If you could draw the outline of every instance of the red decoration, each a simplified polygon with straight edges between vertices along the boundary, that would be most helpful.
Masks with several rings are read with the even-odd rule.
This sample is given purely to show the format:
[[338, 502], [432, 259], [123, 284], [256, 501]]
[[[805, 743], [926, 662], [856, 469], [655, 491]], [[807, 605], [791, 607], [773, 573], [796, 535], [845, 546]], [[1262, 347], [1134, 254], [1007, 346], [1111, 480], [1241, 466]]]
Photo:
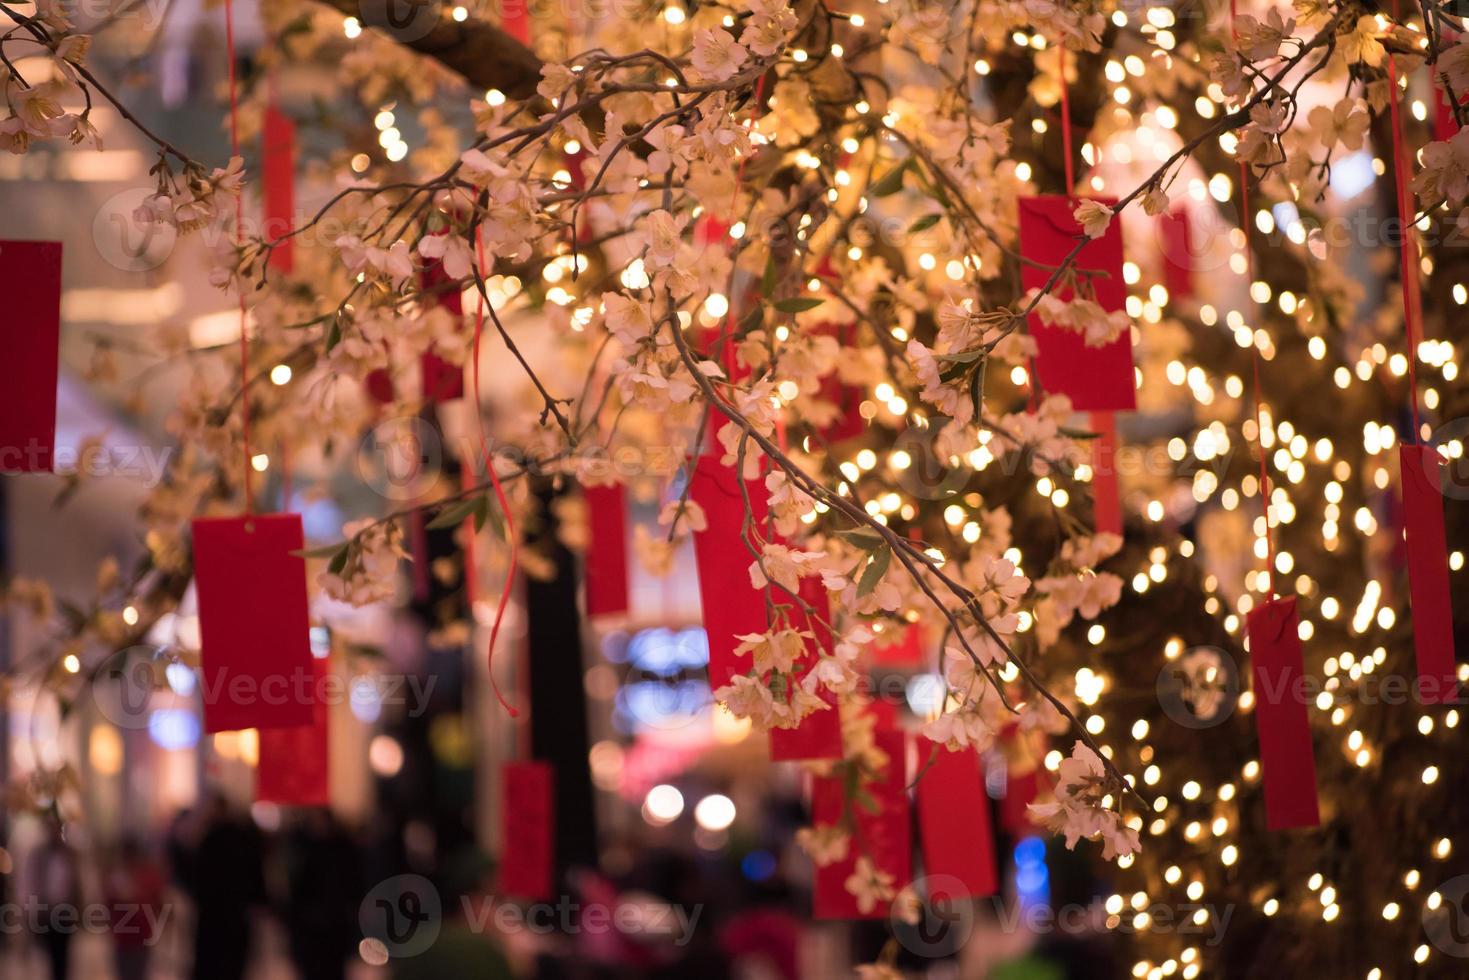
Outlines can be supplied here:
[[[1035, 367], [1041, 387], [1047, 392], [1069, 395], [1076, 411], [1135, 409], [1135, 386], [1130, 331], [1101, 348], [1089, 347], [1080, 333], [1063, 327], [1048, 327], [1033, 313], [1028, 326], [1039, 347]], [[1085, 234], [1072, 216], [1081, 199], [1062, 196], [1040, 196], [1019, 201], [1019, 228], [1022, 256], [1040, 265], [1022, 265], [1022, 287], [1026, 290], [1043, 287], [1051, 275], [1051, 269], [1061, 264]], [[1103, 235], [1085, 243], [1073, 267], [1082, 279], [1089, 278], [1098, 304], [1108, 312], [1125, 309], [1126, 291], [1122, 273], [1123, 255], [1120, 221], [1114, 217]], [[1057, 288], [1052, 295], [1069, 300], [1072, 290]], [[1115, 201], [1099, 199], [1099, 203], [1113, 205]]]
[[1194, 297], [1194, 264], [1197, 258], [1193, 249], [1190, 221], [1187, 210], [1180, 208], [1156, 217], [1160, 249], [1163, 260], [1163, 284], [1172, 300], [1188, 299]]
[[304, 548], [300, 514], [279, 514], [228, 518], [200, 518], [192, 522], [195, 573], [202, 646], [202, 689], [204, 697], [204, 728], [206, 732], [303, 726], [313, 723], [313, 705], [304, 693], [315, 675], [310, 648], [305, 559], [294, 553]]
[[8, 381], [0, 390], [0, 472], [15, 473], [51, 472], [54, 467], [62, 265], [61, 242], [0, 241], [0, 290], [6, 298], [6, 311], [0, 318], [0, 341], [4, 347]]
[[308, 696], [312, 707], [312, 719], [309, 724], [291, 728], [266, 729], [259, 732], [259, 753], [256, 795], [258, 801], [281, 805], [326, 806], [330, 803], [329, 778], [329, 707], [322, 696], [324, 682], [330, 675], [329, 662], [324, 658], [313, 658], [313, 684]]
[[[422, 353], [420, 363], [423, 396], [426, 401], [433, 402], [450, 401], [464, 396], [464, 373], [462, 367], [451, 364], [430, 350]], [[457, 282], [445, 272], [441, 261], [433, 260], [426, 264], [420, 275], [420, 284], [425, 293], [425, 299], [448, 312], [458, 322], [463, 316], [463, 297]], [[463, 329], [461, 324], [455, 329]]]
[[1267, 828], [1274, 830], [1320, 825], [1314, 759], [1303, 685], [1304, 672], [1295, 596], [1265, 600], [1247, 614], [1247, 626], [1253, 677], [1256, 724], [1259, 739]]
[[[809, 714], [795, 729], [772, 729], [770, 733], [771, 757], [774, 761], [822, 759], [839, 759], [843, 756], [840, 715], [835, 694], [823, 687], [819, 694], [828, 707]], [[822, 647], [829, 649], [833, 640], [824, 624], [831, 622], [829, 594], [819, 578], [801, 579], [799, 597], [812, 607], [824, 623], [813, 620], [800, 606], [791, 619], [795, 629], [813, 632], [814, 638], [807, 643], [807, 652], [799, 665], [801, 677], [814, 666]]]
[[1432, 447], [1404, 444], [1399, 447], [1411, 606], [1420, 699], [1426, 703], [1449, 703], [1455, 701], [1457, 689], [1445, 526], [1439, 473], [1440, 459]]
[[1117, 466], [1117, 442], [1115, 414], [1111, 412], [1092, 412], [1091, 425], [1097, 436], [1093, 439], [1091, 465], [1095, 532], [1100, 533], [1111, 533], [1119, 535], [1123, 534], [1123, 522]]
[[1043, 770], [1037, 768], [1023, 773], [1009, 772], [1006, 781], [1006, 794], [1000, 804], [1000, 824], [1013, 839], [1036, 835], [1039, 831], [1036, 824], [1029, 817], [1028, 806], [1038, 798], [1046, 778]]
[[733, 676], [748, 671], [748, 659], [735, 656], [736, 635], [764, 632], [768, 627], [764, 593], [751, 584], [748, 569], [753, 559], [742, 536], [746, 512], [744, 498], [748, 493], [756, 528], [765, 525], [767, 496], [762, 483], [746, 480], [743, 492], [734, 467], [722, 465], [714, 456], [698, 457], [691, 479], [690, 498], [703, 509], [709, 527], [693, 535], [703, 618], [709, 646], [709, 680], [712, 691], [727, 685]]
[[502, 834], [499, 873], [499, 891], [504, 894], [537, 901], [550, 897], [554, 889], [555, 792], [553, 768], [543, 760], [505, 763], [501, 768], [502, 788], [501, 810]]
[[[918, 780], [916, 790], [920, 833], [925, 875], [931, 885], [958, 884], [960, 888], [936, 898], [975, 898], [991, 896], [998, 891], [998, 877], [989, 800], [985, 788], [981, 760], [972, 748], [954, 751], [924, 739], [920, 744], [925, 752], [933, 752], [933, 762]], [[919, 766], [925, 765], [928, 760], [920, 758]]]
[[265, 111], [263, 125], [262, 181], [264, 204], [264, 219], [263, 236], [268, 241], [282, 240], [270, 253], [268, 266], [286, 275], [293, 270], [294, 238], [282, 238], [293, 230], [295, 217], [294, 177], [296, 152], [296, 132], [293, 120], [271, 104]]
[[812, 819], [816, 826], [844, 825], [852, 832], [846, 858], [816, 869], [812, 916], [818, 919], [881, 919], [889, 917], [890, 902], [879, 902], [864, 912], [854, 895], [845, 888], [846, 880], [853, 874], [859, 857], [869, 857], [877, 869], [892, 876], [895, 892], [909, 885], [912, 878], [909, 805], [906, 789], [906, 742], [902, 731], [878, 731], [875, 736], [877, 746], [890, 760], [882, 779], [862, 786], [870, 799], [871, 811], [855, 800], [847, 801], [842, 779], [815, 776], [812, 781]]
[[625, 491], [621, 485], [586, 486], [583, 491], [587, 505], [590, 530], [590, 541], [585, 562], [586, 612], [591, 617], [627, 614], [629, 607], [628, 562]]
[[[889, 642], [874, 643], [871, 649], [870, 661], [874, 666], [897, 667], [921, 667], [923, 654], [923, 629], [917, 624], [908, 624], [899, 628], [898, 635]], [[882, 635], [887, 638], [891, 632], [891, 628]]]

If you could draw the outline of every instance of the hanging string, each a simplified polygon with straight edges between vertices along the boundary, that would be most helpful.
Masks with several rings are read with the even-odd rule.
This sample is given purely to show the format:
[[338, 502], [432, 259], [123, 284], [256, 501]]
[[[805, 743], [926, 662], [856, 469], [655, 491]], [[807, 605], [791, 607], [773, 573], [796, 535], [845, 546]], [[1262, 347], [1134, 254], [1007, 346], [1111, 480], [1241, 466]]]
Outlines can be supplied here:
[[[239, 296], [240, 328], [241, 414], [242, 440], [244, 460], [244, 507], [246, 515], [253, 514], [252, 457], [250, 446], [250, 434], [247, 318], [245, 297], [242, 287]], [[238, 92], [232, 0], [225, 0], [225, 18], [230, 112], [229, 119], [232, 157], [240, 156], [238, 116]], [[236, 223], [234, 235], [237, 246], [243, 243], [243, 192], [236, 195]]]
[[1408, 163], [1399, 106], [1398, 81], [1394, 58], [1388, 57], [1388, 76], [1391, 88], [1390, 109], [1397, 208], [1400, 225], [1400, 271], [1406, 335], [1410, 401], [1413, 425], [1412, 442], [1417, 445], [1421, 440], [1421, 427], [1416, 369], [1421, 296], [1417, 265], [1411, 189], [1408, 180]]
[[[1265, 590], [1273, 598], [1276, 594], [1274, 584], [1274, 551], [1271, 527], [1270, 504], [1271, 493], [1268, 472], [1268, 460], [1264, 439], [1264, 417], [1260, 366], [1262, 358], [1259, 346], [1254, 340], [1252, 331], [1251, 351], [1252, 355], [1254, 410], [1257, 429], [1257, 443], [1259, 450], [1260, 485], [1266, 550], [1265, 563]], [[1250, 241], [1249, 164], [1243, 160], [1239, 162], [1240, 180], [1240, 227], [1244, 240], [1244, 252], [1247, 300], [1253, 304], [1254, 262]], [[1230, 0], [1231, 35], [1236, 38], [1237, 0]]]
[[[512, 718], [519, 717], [519, 711], [507, 701], [499, 687], [494, 674], [494, 656], [500, 631], [518, 568], [518, 542], [514, 522], [507, 498], [489, 453], [481, 396], [480, 375], [480, 351], [486, 311], [484, 291], [480, 289], [477, 299], [476, 318], [472, 349], [472, 380], [475, 398], [475, 413], [478, 429], [481, 455], [505, 521], [506, 535], [510, 550], [509, 565], [503, 589], [499, 598], [492, 626], [487, 655], [487, 667], [493, 692], [500, 704]], [[477, 276], [482, 276], [485, 268], [485, 256], [481, 234], [476, 225]], [[466, 561], [472, 561], [473, 543], [471, 539]]]

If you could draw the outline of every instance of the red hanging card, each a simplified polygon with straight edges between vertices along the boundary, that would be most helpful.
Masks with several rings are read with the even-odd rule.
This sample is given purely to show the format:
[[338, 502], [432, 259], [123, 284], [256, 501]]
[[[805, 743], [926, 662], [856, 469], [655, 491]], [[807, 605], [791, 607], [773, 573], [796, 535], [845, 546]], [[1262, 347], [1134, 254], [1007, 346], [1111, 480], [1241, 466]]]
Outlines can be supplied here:
[[1006, 794], [1000, 804], [1000, 824], [1011, 837], [1018, 839], [1039, 833], [1037, 826], [1029, 817], [1028, 805], [1037, 800], [1047, 778], [1044, 770], [1037, 768], [1025, 773], [1008, 772], [1006, 783]]
[[[450, 401], [464, 396], [464, 372], [462, 367], [451, 364], [430, 350], [423, 352], [420, 358], [423, 398], [430, 402]], [[463, 295], [456, 282], [445, 272], [441, 261], [433, 260], [426, 264], [420, 275], [420, 283], [427, 301], [441, 307], [458, 320], [463, 314]], [[458, 329], [464, 328], [461, 322]]]
[[870, 660], [873, 666], [898, 667], [921, 667], [923, 654], [923, 630], [918, 624], [907, 624], [899, 627], [889, 626], [882, 636], [886, 642], [875, 642], [871, 648]]
[[310, 725], [314, 708], [302, 690], [310, 687], [314, 668], [310, 648], [305, 559], [294, 553], [304, 548], [301, 515], [292, 513], [228, 518], [200, 518], [192, 522], [195, 574], [201, 635], [202, 683], [205, 732]]
[[[771, 757], [773, 761], [840, 759], [843, 754], [840, 717], [835, 694], [823, 687], [819, 695], [828, 706], [805, 717], [797, 728], [789, 729], [773, 728], [770, 732]], [[823, 622], [814, 621], [803, 608], [797, 607], [792, 619], [793, 628], [813, 632], [814, 638], [807, 641], [807, 653], [801, 665], [806, 671], [814, 666], [823, 648], [830, 652], [832, 639], [824, 623], [831, 623], [829, 594], [819, 577], [801, 579], [799, 591], [800, 598], [811, 606]]]
[[501, 28], [522, 44], [529, 45], [531, 35], [529, 9], [529, 0], [503, 0], [501, 7]]
[[912, 882], [909, 804], [906, 789], [906, 742], [902, 731], [877, 731], [876, 745], [890, 760], [881, 780], [863, 785], [875, 809], [869, 810], [853, 800], [849, 808], [841, 778], [814, 777], [812, 781], [812, 819], [816, 826], [841, 825], [846, 817], [851, 839], [846, 858], [816, 869], [812, 917], [819, 919], [883, 919], [889, 916], [891, 902], [879, 902], [865, 911], [844, 884], [853, 875], [859, 856], [869, 857], [877, 869], [891, 876], [895, 893]]
[[312, 720], [310, 724], [289, 728], [266, 729], [259, 732], [259, 751], [256, 798], [260, 802], [300, 806], [326, 806], [330, 803], [329, 780], [329, 708], [324, 696], [325, 680], [331, 675], [327, 658], [313, 658], [313, 683], [309, 692], [309, 699], [312, 705]]
[[[271, 104], [265, 109], [262, 137], [263, 144], [262, 177], [264, 204], [264, 220], [263, 237], [268, 241], [279, 240], [294, 229], [294, 178], [296, 151], [296, 135], [294, 121]], [[294, 238], [286, 238], [271, 251], [268, 266], [288, 275], [293, 269]]]
[[553, 768], [544, 761], [523, 761], [503, 764], [501, 771], [502, 794], [501, 807], [502, 834], [499, 873], [499, 891], [503, 894], [537, 901], [550, 897], [554, 889], [555, 792]]
[[1169, 213], [1158, 215], [1156, 219], [1160, 250], [1163, 260], [1163, 284], [1172, 300], [1190, 299], [1194, 296], [1194, 269], [1196, 258], [1193, 248], [1189, 216], [1186, 210], [1179, 208]]
[[[1048, 327], [1033, 313], [1028, 326], [1037, 343], [1036, 371], [1044, 391], [1069, 395], [1076, 411], [1135, 409], [1135, 383], [1130, 330], [1103, 347], [1088, 347], [1081, 333], [1062, 327]], [[1043, 287], [1054, 269], [1068, 256], [1084, 233], [1072, 215], [1083, 199], [1054, 195], [1022, 199], [1019, 203], [1019, 228], [1022, 256], [1045, 267], [1022, 265], [1022, 287], [1026, 290]], [[1096, 300], [1105, 311], [1125, 310], [1126, 290], [1122, 274], [1123, 254], [1120, 220], [1114, 217], [1103, 235], [1086, 243], [1073, 267], [1082, 278], [1089, 274]], [[1057, 289], [1053, 294], [1062, 299], [1070, 298], [1071, 289]], [[1113, 205], [1115, 201], [1098, 199], [1099, 203]]]
[[[981, 761], [972, 747], [955, 752], [925, 739], [919, 742], [922, 750], [918, 765], [929, 767], [918, 780], [916, 791], [921, 844], [925, 876], [931, 884], [952, 880], [962, 891], [934, 897], [947, 898], [977, 898], [990, 896], [998, 892], [998, 878], [989, 799], [985, 787]], [[928, 753], [933, 753], [933, 762], [928, 764]]]
[[1091, 425], [1097, 436], [1092, 441], [1092, 482], [1095, 532], [1122, 534], [1123, 524], [1117, 468], [1117, 442], [1115, 416], [1113, 412], [1092, 412]]
[[1314, 758], [1306, 704], [1303, 693], [1304, 670], [1295, 596], [1266, 600], [1248, 612], [1247, 623], [1252, 670], [1257, 733], [1259, 740], [1267, 826], [1271, 830], [1319, 826], [1319, 817]]
[[1420, 698], [1425, 703], [1451, 703], [1457, 697], [1457, 687], [1446, 536], [1440, 478], [1440, 458], [1432, 447], [1406, 444], [1400, 445], [1400, 462], [1411, 606]]
[[8, 380], [0, 389], [0, 472], [11, 473], [51, 472], [54, 467], [62, 265], [62, 244], [58, 242], [26, 241], [0, 241], [0, 292], [6, 299], [0, 318], [0, 342], [4, 348]]
[[733, 466], [725, 466], [712, 456], [699, 456], [691, 478], [690, 498], [703, 509], [709, 527], [693, 535], [702, 609], [709, 650], [709, 680], [712, 691], [725, 686], [735, 674], [747, 672], [752, 667], [748, 656], [736, 657], [737, 635], [763, 632], [768, 628], [764, 592], [751, 584], [748, 568], [754, 560], [742, 536], [746, 514], [744, 496], [748, 492], [755, 528], [763, 528], [766, 519], [767, 497], [763, 482], [747, 481], [743, 492]]
[[623, 615], [629, 611], [628, 560], [626, 518], [626, 496], [623, 486], [614, 484], [609, 486], [585, 486], [583, 492], [587, 504], [590, 536], [585, 562], [586, 611], [589, 616]]

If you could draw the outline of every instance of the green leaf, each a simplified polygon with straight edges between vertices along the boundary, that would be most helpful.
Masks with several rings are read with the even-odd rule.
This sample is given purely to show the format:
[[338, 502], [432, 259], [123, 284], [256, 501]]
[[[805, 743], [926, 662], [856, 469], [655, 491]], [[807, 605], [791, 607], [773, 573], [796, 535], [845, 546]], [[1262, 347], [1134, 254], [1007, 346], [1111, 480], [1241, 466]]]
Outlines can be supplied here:
[[935, 360], [966, 364], [979, 360], [986, 355], [986, 351], [982, 348], [950, 353], [934, 355]]
[[480, 504], [481, 497], [474, 497], [457, 503], [440, 511], [425, 527], [430, 530], [450, 528], [460, 524], [473, 515]]
[[864, 571], [859, 581], [857, 594], [858, 598], [863, 598], [872, 592], [885, 574], [890, 564], [892, 556], [891, 548], [884, 543], [873, 554], [872, 559]]
[[474, 527], [476, 533], [480, 532], [483, 528], [489, 516], [490, 511], [488, 495], [484, 495], [478, 498], [478, 504], [474, 513]]
[[878, 181], [870, 185], [868, 193], [874, 197], [885, 197], [895, 193], [903, 187], [903, 176], [909, 166], [909, 161], [904, 161]]
[[909, 234], [917, 234], [927, 230], [935, 226], [944, 216], [936, 213], [923, 216], [912, 223], [909, 228]]
[[342, 334], [340, 323], [340, 319], [333, 319], [326, 338], [325, 345], [325, 352], [329, 354], [341, 340]]
[[768, 299], [773, 296], [777, 283], [778, 278], [773, 254], [768, 257], [762, 277], [761, 291], [763, 296]]
[[328, 566], [328, 572], [331, 574], [337, 574], [341, 572], [345, 566], [349, 557], [350, 545], [343, 545], [338, 552], [334, 554]]
[[838, 532], [839, 536], [861, 550], [871, 552], [885, 542], [882, 536], [877, 532], [869, 528], [857, 528]]
[[816, 308], [824, 303], [823, 299], [804, 297], [796, 297], [778, 301], [774, 305], [778, 311], [790, 313], [800, 313]]

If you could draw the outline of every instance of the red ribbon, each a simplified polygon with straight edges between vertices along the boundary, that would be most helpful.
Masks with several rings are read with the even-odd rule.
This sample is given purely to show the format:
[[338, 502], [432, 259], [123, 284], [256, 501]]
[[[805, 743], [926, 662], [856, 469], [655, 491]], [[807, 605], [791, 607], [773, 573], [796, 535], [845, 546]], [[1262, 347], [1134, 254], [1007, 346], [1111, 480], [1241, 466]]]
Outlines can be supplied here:
[[[480, 371], [480, 348], [485, 318], [485, 296], [481, 289], [477, 299], [476, 320], [472, 351], [473, 364], [472, 369], [475, 398], [475, 415], [478, 428], [481, 455], [505, 520], [506, 536], [510, 549], [509, 565], [504, 586], [498, 602], [487, 653], [487, 667], [493, 692], [501, 705], [513, 718], [519, 716], [519, 711], [507, 701], [499, 688], [493, 672], [494, 651], [518, 567], [518, 543], [515, 528], [508, 501], [489, 453], [481, 400]], [[477, 275], [482, 277], [485, 269], [485, 255], [481, 237], [476, 230]]]

